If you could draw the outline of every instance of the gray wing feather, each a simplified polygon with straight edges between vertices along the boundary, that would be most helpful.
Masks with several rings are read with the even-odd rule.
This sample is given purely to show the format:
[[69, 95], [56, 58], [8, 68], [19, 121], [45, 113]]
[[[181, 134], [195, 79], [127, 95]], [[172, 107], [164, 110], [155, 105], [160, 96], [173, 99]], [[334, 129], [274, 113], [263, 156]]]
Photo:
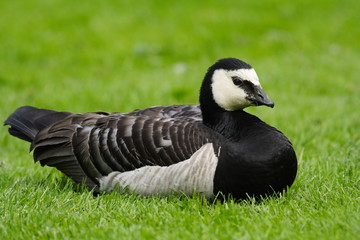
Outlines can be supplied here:
[[84, 182], [91, 188], [98, 185], [98, 178], [114, 171], [126, 172], [145, 166], [168, 166], [190, 158], [192, 154], [212, 139], [215, 141], [217, 137], [213, 138], [210, 131], [202, 123], [199, 105], [179, 105], [177, 106], [161, 106], [135, 111], [128, 114], [120, 113], [109, 114], [101, 112], [95, 113], [74, 114], [39, 132], [32, 145], [35, 160], [43, 165], [54, 166], [79, 183]]
[[[94, 127], [91, 131], [88, 142], [89, 142], [89, 152], [94, 164], [98, 170], [102, 175], [112, 171], [112, 168], [121, 167], [111, 156], [106, 148], [101, 151], [100, 150], [104, 144], [103, 143], [103, 135], [108, 133], [108, 131], [103, 131], [102, 129], [96, 128]], [[103, 161], [98, 161], [98, 159], [102, 159], [103, 157]]]
[[129, 115], [138, 116], [148, 116], [154, 118], [168, 118], [185, 117], [192, 118], [197, 120], [201, 120], [202, 118], [200, 107], [200, 105], [170, 105], [168, 106], [156, 106], [144, 109], [139, 109], [129, 113]]

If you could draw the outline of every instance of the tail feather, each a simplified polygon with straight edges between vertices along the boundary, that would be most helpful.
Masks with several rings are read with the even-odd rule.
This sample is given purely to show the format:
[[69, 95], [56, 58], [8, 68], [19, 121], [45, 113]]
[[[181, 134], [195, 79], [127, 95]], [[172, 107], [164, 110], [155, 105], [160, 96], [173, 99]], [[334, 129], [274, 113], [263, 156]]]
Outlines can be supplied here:
[[[44, 109], [40, 109], [28, 106], [24, 106], [19, 108], [12, 114], [8, 118], [5, 122], [5, 125], [10, 125], [9, 132], [12, 135], [31, 143], [30, 150], [34, 150], [34, 158], [36, 162], [39, 161], [42, 166], [46, 165], [51, 167], [55, 167], [79, 184], [84, 183], [89, 189], [93, 189], [96, 193], [98, 190], [97, 183], [97, 179], [91, 178], [80, 164], [73, 152], [73, 147], [71, 142], [72, 136], [76, 128], [71, 123], [77, 116], [67, 112], [61, 112]], [[71, 115], [76, 116], [66, 121], [65, 118]], [[78, 117], [78, 120], [83, 121], [84, 119]], [[56, 127], [48, 129], [51, 125]], [[58, 121], [60, 126], [55, 126]]]
[[9, 132], [12, 135], [26, 141], [31, 142], [34, 140], [38, 132], [47, 127], [58, 121], [63, 119], [72, 114], [68, 112], [60, 112], [51, 110], [43, 109], [39, 109], [34, 107], [28, 106], [24, 106], [19, 108], [12, 114], [8, 118], [5, 122], [5, 125], [10, 125]]

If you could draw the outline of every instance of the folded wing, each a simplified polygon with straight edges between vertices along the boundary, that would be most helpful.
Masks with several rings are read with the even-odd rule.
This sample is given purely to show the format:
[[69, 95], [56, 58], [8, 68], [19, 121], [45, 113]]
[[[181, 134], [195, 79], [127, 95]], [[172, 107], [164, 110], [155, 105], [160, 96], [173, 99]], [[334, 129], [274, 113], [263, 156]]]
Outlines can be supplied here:
[[35, 160], [43, 165], [54, 166], [78, 183], [84, 182], [90, 188], [97, 188], [99, 184], [99, 179], [114, 171], [125, 172], [140, 168], [144, 166], [169, 166], [187, 159], [205, 144], [216, 139], [202, 123], [200, 109], [195, 105], [185, 105], [181, 106], [163, 106], [142, 110], [137, 110], [129, 114], [119, 113], [109, 114], [103, 113], [94, 113], [74, 114], [44, 129], [38, 133], [32, 145]]

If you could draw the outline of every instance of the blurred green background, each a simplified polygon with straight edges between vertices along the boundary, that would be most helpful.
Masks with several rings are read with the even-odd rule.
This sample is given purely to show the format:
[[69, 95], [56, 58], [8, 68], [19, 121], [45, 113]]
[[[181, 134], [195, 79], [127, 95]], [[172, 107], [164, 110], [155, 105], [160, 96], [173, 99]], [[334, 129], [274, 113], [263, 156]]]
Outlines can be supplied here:
[[1, 35], [0, 76], [2, 95], [7, 94], [6, 105], [34, 104], [42, 107], [61, 108], [77, 111], [104, 109], [111, 111], [128, 111], [135, 107], [142, 107], [153, 104], [197, 103], [197, 89], [207, 67], [220, 58], [231, 56], [245, 60], [256, 67], [264, 86], [275, 99], [282, 97], [279, 104], [296, 104], [310, 98], [330, 95], [349, 97], [356, 86], [355, 74], [359, 66], [359, 40], [358, 16], [359, 4], [355, 1], [213, 1], [87, 1], [82, 2], [37, 0], [33, 1], [1, 1], [0, 6], [1, 11], [0, 22]]
[[[207, 223], [208, 227], [197, 231], [195, 235], [184, 225], [179, 224], [175, 231], [171, 226], [180, 219], [175, 213], [162, 228], [150, 224], [155, 220], [149, 216], [135, 219], [133, 223], [143, 227], [135, 230], [130, 227], [116, 230], [113, 236], [141, 237], [176, 239], [176, 235], [222, 238], [221, 229], [228, 229], [227, 239], [245, 237], [260, 239], [271, 237], [287, 239], [326, 238], [354, 238], [360, 234], [358, 216], [354, 216], [359, 210], [359, 141], [360, 124], [359, 117], [360, 93], [359, 80], [360, 58], [360, 3], [356, 0], [298, 0], [232, 1], [228, 0], [180, 1], [120, 1], [2, 0], [0, 4], [0, 115], [1, 122], [19, 106], [26, 105], [77, 112], [102, 110], [127, 112], [134, 109], [156, 105], [197, 103], [200, 83], [208, 67], [222, 57], [236, 57], [250, 63], [257, 71], [265, 91], [275, 102], [275, 109], [252, 108], [248, 110], [284, 132], [294, 144], [299, 160], [299, 175], [285, 200], [287, 208], [271, 201], [268, 205], [275, 213], [264, 211], [262, 207], [255, 213], [245, 215], [255, 206], [249, 205], [231, 205], [231, 211], [222, 224]], [[42, 214], [28, 209], [26, 200], [30, 192], [41, 193], [46, 189], [53, 195], [65, 194], [76, 201], [85, 201], [81, 196], [73, 197], [71, 188], [60, 191], [56, 183], [62, 175], [51, 169], [33, 165], [31, 157], [27, 152], [28, 144], [9, 137], [5, 127], [0, 132], [0, 211], [4, 221], [0, 225], [0, 230], [11, 238], [35, 236], [66, 238], [70, 236], [92, 238], [108, 236], [114, 227], [122, 225], [122, 215], [107, 216], [118, 224], [92, 228], [84, 235], [76, 235], [76, 229], [62, 235], [63, 228], [47, 222], [49, 229], [26, 223], [41, 220]], [[86, 213], [75, 211], [69, 215], [78, 214], [77, 224], [87, 223]], [[45, 208], [56, 222], [58, 212], [67, 207], [61, 206], [57, 209]], [[194, 225], [204, 226], [204, 219], [192, 220], [180, 216]], [[136, 199], [129, 208], [136, 208], [143, 199]], [[16, 209], [24, 209], [27, 218], [17, 214]], [[233, 218], [241, 208], [245, 217]], [[203, 212], [201, 202], [195, 211]], [[252, 234], [244, 234], [248, 228], [253, 230]], [[120, 197], [112, 194], [111, 202]], [[86, 199], [87, 202], [103, 200]], [[17, 186], [24, 186], [29, 192]], [[159, 203], [154, 200], [152, 207]], [[252, 223], [252, 217], [258, 218]]]

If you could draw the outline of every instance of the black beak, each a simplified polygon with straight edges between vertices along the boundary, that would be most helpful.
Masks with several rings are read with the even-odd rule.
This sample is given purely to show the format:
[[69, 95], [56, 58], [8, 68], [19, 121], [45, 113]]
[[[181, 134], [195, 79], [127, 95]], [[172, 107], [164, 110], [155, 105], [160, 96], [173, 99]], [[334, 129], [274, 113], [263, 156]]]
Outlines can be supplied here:
[[264, 105], [272, 108], [274, 107], [274, 103], [267, 95], [264, 91], [264, 90], [259, 87], [255, 87], [254, 92], [255, 95], [253, 101], [256, 105]]

